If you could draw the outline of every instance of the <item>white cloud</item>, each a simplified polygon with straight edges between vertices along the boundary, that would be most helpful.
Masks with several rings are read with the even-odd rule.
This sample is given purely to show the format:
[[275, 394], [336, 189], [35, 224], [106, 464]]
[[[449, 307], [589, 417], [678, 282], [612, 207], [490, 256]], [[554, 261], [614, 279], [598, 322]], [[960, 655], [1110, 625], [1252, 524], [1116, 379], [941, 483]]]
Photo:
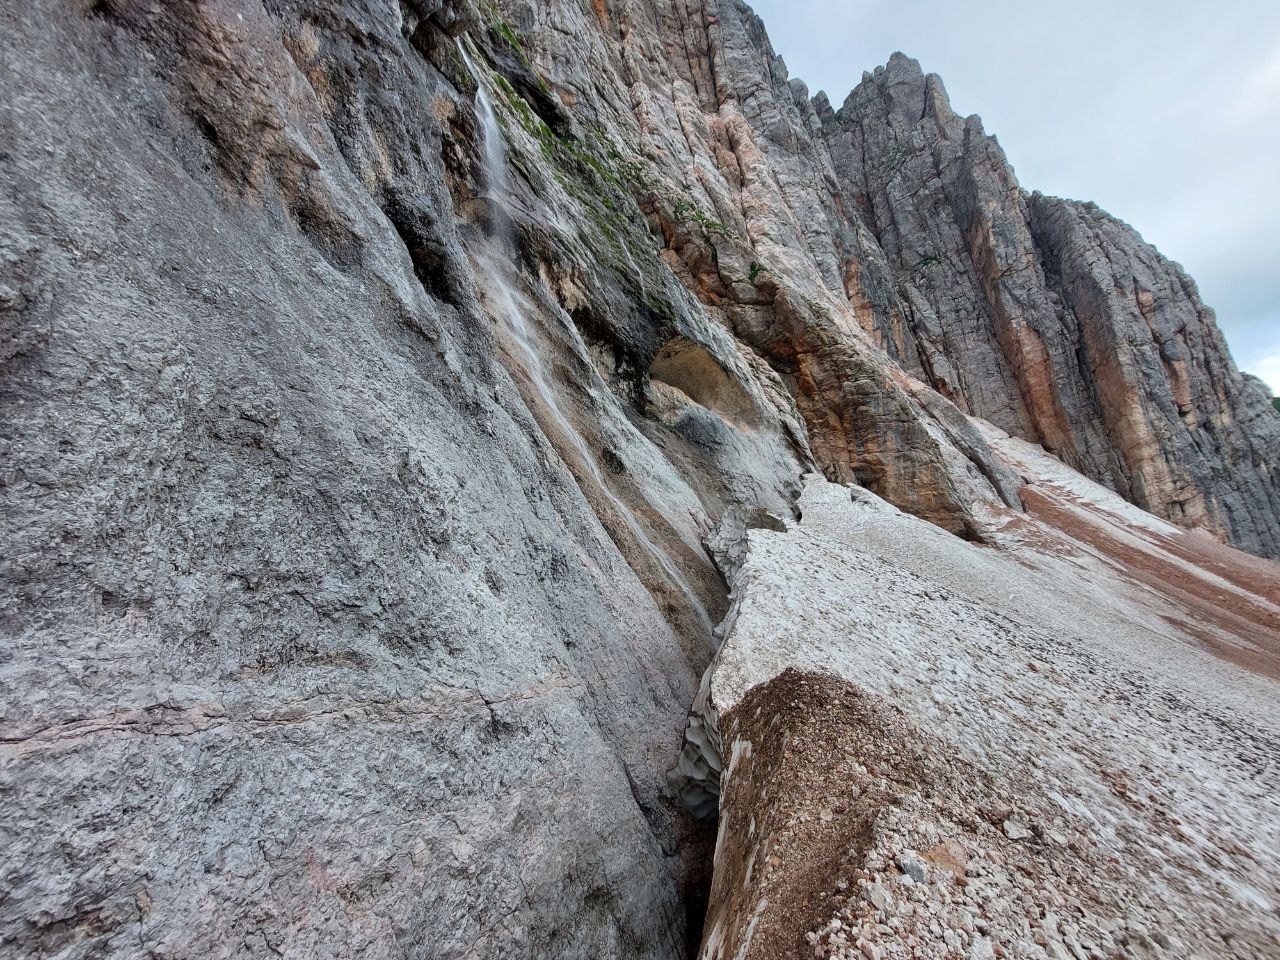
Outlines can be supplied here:
[[1280, 395], [1280, 348], [1268, 354], [1256, 356], [1250, 364], [1242, 363], [1240, 368], [1262, 379], [1271, 388], [1273, 395]]
[[1239, 123], [1252, 123], [1274, 118], [1280, 101], [1280, 44], [1277, 44], [1240, 86], [1236, 99], [1231, 108], [1232, 119]]

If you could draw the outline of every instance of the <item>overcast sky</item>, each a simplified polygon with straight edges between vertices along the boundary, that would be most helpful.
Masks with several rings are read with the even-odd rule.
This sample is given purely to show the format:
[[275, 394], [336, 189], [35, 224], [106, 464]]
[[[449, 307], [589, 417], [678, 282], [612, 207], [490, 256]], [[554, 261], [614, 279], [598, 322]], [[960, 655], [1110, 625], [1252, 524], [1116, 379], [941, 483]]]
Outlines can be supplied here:
[[956, 112], [981, 114], [987, 131], [998, 137], [1024, 188], [1096, 203], [1133, 225], [1167, 256], [1181, 263], [1198, 283], [1203, 299], [1214, 308], [1240, 368], [1260, 376], [1280, 393], [1280, 3], [1257, 0], [1115, 0], [946, 2], [939, 0], [748, 0], [765, 22], [775, 49], [814, 93], [824, 89], [837, 108], [862, 75], [900, 49], [943, 78]]

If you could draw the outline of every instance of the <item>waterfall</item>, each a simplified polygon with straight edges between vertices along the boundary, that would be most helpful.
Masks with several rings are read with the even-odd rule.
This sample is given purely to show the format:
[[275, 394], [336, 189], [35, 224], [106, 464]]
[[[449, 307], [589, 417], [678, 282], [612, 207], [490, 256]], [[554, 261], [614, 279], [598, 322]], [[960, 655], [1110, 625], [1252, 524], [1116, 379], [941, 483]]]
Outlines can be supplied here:
[[[700, 599], [667, 555], [636, 522], [629, 507], [613, 493], [588, 446], [559, 405], [525, 319], [527, 305], [516, 289], [517, 272], [506, 247], [512, 239], [510, 225], [510, 195], [506, 164], [506, 146], [494, 106], [481, 74], [460, 41], [460, 55], [477, 84], [475, 114], [480, 128], [483, 166], [489, 198], [498, 208], [493, 218], [496, 227], [474, 253], [487, 279], [482, 291], [490, 312], [504, 328], [521, 356], [520, 366], [540, 402], [537, 406], [544, 411], [561, 443], [557, 445], [541, 420], [534, 415], [548, 440], [564, 459], [566, 443], [571, 449], [578, 468], [565, 460], [581, 489], [584, 471], [639, 547], [661, 568], [669, 583], [675, 586], [685, 597], [708, 637], [715, 628]], [[632, 261], [641, 291], [644, 279]]]
[[490, 200], [498, 209], [493, 217], [495, 226], [489, 239], [475, 253], [487, 276], [484, 292], [497, 319], [505, 326], [524, 356], [523, 367], [547, 409], [564, 425], [566, 432], [582, 443], [560, 411], [524, 318], [526, 312], [518, 301], [514, 283], [516, 271], [505, 247], [511, 239], [509, 211], [510, 197], [506, 166], [506, 146], [496, 112], [480, 71], [459, 41], [459, 49], [465, 64], [476, 82], [475, 114], [480, 128], [484, 176]]
[[464, 62], [477, 84], [477, 91], [475, 103], [475, 114], [480, 126], [482, 138], [482, 152], [483, 166], [487, 187], [494, 201], [505, 206], [509, 195], [506, 167], [506, 148], [501, 129], [492, 100], [482, 79], [483, 75], [477, 68], [460, 41], [458, 47]]

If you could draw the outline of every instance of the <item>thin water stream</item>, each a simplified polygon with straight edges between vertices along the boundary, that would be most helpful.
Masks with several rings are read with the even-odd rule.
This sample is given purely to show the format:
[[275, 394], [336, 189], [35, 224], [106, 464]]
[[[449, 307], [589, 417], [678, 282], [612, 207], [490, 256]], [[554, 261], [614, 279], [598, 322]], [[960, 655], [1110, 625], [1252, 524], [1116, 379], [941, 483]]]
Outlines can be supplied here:
[[511, 240], [510, 222], [507, 218], [510, 200], [507, 176], [505, 143], [493, 104], [482, 75], [460, 43], [461, 56], [478, 85], [475, 106], [483, 140], [481, 147], [489, 199], [499, 208], [491, 219], [494, 225], [476, 255], [488, 279], [484, 292], [491, 313], [501, 324], [521, 356], [520, 365], [529, 384], [537, 394], [540, 408], [547, 414], [561, 443], [570, 447], [577, 467], [565, 460], [581, 486], [584, 472], [609, 506], [615, 517], [625, 525], [632, 539], [662, 571], [668, 582], [683, 594], [707, 636], [712, 636], [713, 623], [700, 599], [671, 560], [638, 524], [627, 505], [612, 491], [586, 443], [560, 407], [525, 319], [527, 309], [515, 287], [516, 269], [507, 250]]

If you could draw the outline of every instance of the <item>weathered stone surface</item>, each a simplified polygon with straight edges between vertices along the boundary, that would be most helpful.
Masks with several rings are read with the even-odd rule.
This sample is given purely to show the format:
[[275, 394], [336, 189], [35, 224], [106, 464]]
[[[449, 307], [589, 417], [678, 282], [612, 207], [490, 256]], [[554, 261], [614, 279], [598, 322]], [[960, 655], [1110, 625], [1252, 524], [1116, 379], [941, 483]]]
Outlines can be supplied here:
[[[952, 436], [953, 419], [937, 412], [946, 402], [921, 403], [905, 377], [863, 333], [845, 290], [849, 250], [867, 250], [864, 285], [877, 302], [892, 303], [891, 278], [868, 230], [841, 201], [817, 115], [802, 84], [789, 80], [756, 18], [738, 2], [709, 2], [691, 12], [680, 3], [657, 3], [655, 16], [644, 5], [622, 5], [605, 20], [626, 65], [627, 93], [639, 125], [636, 149], [648, 162], [635, 188], [641, 205], [662, 235], [665, 260], [711, 315], [780, 375], [805, 423], [813, 457], [829, 477], [857, 481], [951, 531], [973, 534], [969, 503], [990, 491], [980, 440]], [[531, 33], [531, 47], [568, 30], [545, 23]], [[537, 50], [555, 77], [564, 51], [551, 46]], [[1016, 503], [1016, 478], [1000, 476], [996, 484], [1010, 503]], [[575, 53], [563, 70], [571, 76], [593, 60]], [[576, 84], [568, 96], [575, 104], [583, 102]], [[554, 5], [537, 16], [555, 18]]]
[[1032, 194], [1029, 202], [1030, 222], [1050, 286], [1076, 321], [1104, 422], [1123, 463], [1125, 480], [1114, 487], [1135, 503], [1182, 526], [1214, 530], [1242, 549], [1270, 556], [1280, 555], [1280, 420], [1268, 408], [1267, 393], [1238, 373], [1211, 312], [1200, 300], [1194, 281], [1141, 240], [1133, 229], [1093, 206]]
[[[685, 813], [667, 779], [729, 599], [704, 539], [729, 516], [745, 531], [792, 521], [803, 473], [860, 483], [907, 511], [969, 538], [992, 538], [991, 513], [1024, 507], [1021, 469], [993, 449], [1001, 440], [961, 414], [975, 402], [912, 359], [927, 297], [901, 291], [900, 263], [857, 202], [827, 115], [771, 52], [760, 22], [737, 0], [470, 3], [459, 0], [9, 0], [1, 38], [0, 441], [3, 445], [0, 697], [0, 945], [13, 956], [682, 956], [697, 939], [710, 836]], [[1227, 456], [1244, 456], [1266, 401], [1200, 355], [1206, 332], [1184, 344], [1221, 401], [1192, 404]], [[1078, 229], [1010, 186], [1037, 244], [1074, 277]], [[477, 104], [484, 91], [506, 154], [499, 177]], [[1230, 509], [1262, 518], [1260, 471]], [[740, 560], [731, 535], [716, 547], [727, 570]], [[1063, 286], [1060, 296], [1082, 314], [1093, 301]]]
[[[580, 406], [611, 405], [583, 435], [619, 473], [587, 471], [504, 365], [459, 218], [478, 164], [468, 82], [445, 35], [383, 4], [110, 3], [5, 5], [3, 283], [17, 293], [5, 304], [3, 614], [0, 952], [8, 956], [478, 956], [682, 956], [685, 932], [680, 812], [663, 780], [710, 646], [700, 608], [718, 618], [718, 581], [697, 540], [698, 500], [596, 376], [581, 340], [571, 383]], [[795, 464], [770, 470], [757, 505], [786, 511]], [[755, 490], [760, 471], [735, 460], [738, 488]], [[539, 315], [566, 336], [561, 307], [549, 297]], [[629, 500], [641, 482], [652, 505]], [[653, 558], [638, 532], [663, 547]]]

